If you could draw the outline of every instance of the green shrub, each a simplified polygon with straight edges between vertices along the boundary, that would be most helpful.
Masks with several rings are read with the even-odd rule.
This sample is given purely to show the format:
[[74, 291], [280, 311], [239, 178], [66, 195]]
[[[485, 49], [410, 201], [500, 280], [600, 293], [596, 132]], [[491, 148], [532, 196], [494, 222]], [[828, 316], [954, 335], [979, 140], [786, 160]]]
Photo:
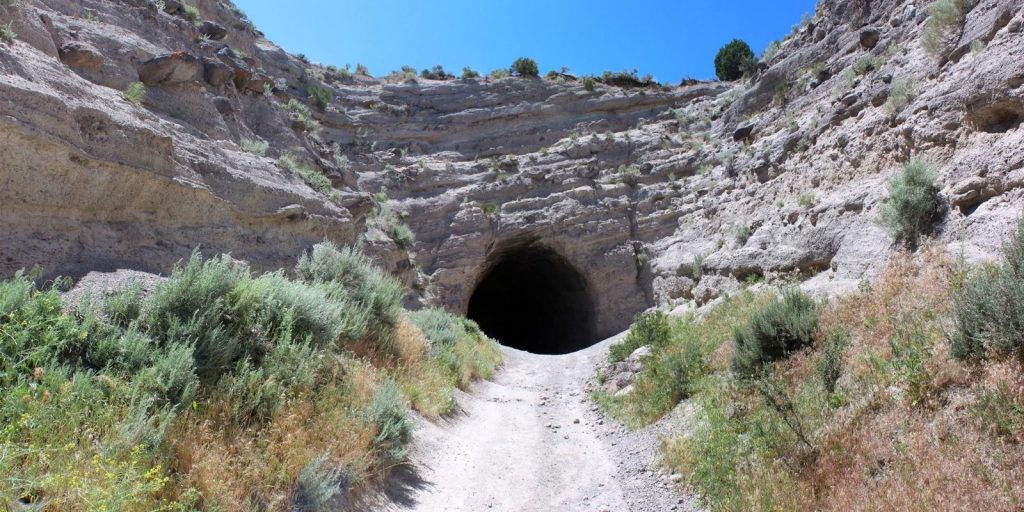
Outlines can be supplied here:
[[874, 70], [879, 68], [881, 64], [879, 60], [873, 56], [868, 55], [859, 59], [859, 60], [854, 63], [852, 70], [855, 75], [863, 75]]
[[472, 79], [480, 77], [480, 74], [468, 66], [463, 68], [461, 76], [462, 79]]
[[[496, 368], [497, 360], [491, 357], [497, 345], [484, 335], [475, 322], [452, 314], [444, 310], [435, 308], [429, 308], [409, 313], [409, 318], [423, 333], [430, 343], [430, 355], [441, 363], [456, 384], [461, 385], [466, 375], [477, 375], [485, 377], [491, 376]], [[490, 345], [489, 349], [482, 349], [479, 345]]]
[[447, 73], [441, 65], [436, 65], [430, 69], [423, 69], [421, 72], [421, 77], [433, 80], [450, 80], [455, 78], [454, 74]]
[[314, 245], [313, 250], [300, 256], [295, 272], [305, 281], [328, 286], [330, 297], [345, 304], [342, 310], [343, 319], [337, 323], [343, 326], [343, 335], [351, 340], [373, 339], [386, 349], [390, 346], [390, 336], [400, 317], [402, 309], [401, 302], [405, 292], [399, 282], [379, 269], [358, 249], [351, 247], [339, 248], [327, 241]]
[[333, 91], [329, 88], [317, 85], [307, 88], [307, 93], [314, 105], [321, 110], [325, 110], [333, 99]]
[[291, 98], [285, 106], [294, 116], [300, 127], [310, 132], [314, 132], [319, 129], [320, 124], [314, 117], [309, 107], [295, 98]]
[[945, 213], [945, 206], [939, 193], [940, 189], [936, 182], [936, 174], [929, 164], [921, 159], [914, 159], [904, 165], [903, 171], [889, 182], [889, 196], [881, 207], [878, 219], [881, 224], [887, 228], [898, 243], [903, 243], [911, 247], [916, 246], [921, 236], [930, 234]]
[[755, 60], [754, 54], [747, 43], [739, 39], [735, 39], [718, 50], [714, 61], [716, 74], [720, 80], [727, 81], [732, 81], [741, 78], [746, 70]]
[[125, 99], [134, 105], [141, 106], [146, 93], [145, 85], [141, 82], [132, 82], [122, 94]]
[[820, 306], [813, 298], [797, 289], [786, 289], [781, 295], [752, 314], [747, 324], [734, 328], [733, 336], [735, 351], [731, 361], [731, 368], [739, 374], [746, 376], [758, 373], [764, 365], [787, 356], [791, 352], [810, 345], [813, 341], [813, 334], [818, 324]]
[[194, 349], [188, 344], [174, 343], [154, 358], [153, 364], [139, 373], [135, 380], [133, 387], [145, 397], [153, 398], [157, 400], [156, 404], [182, 405], [191, 403], [195, 397], [200, 384], [194, 361]]
[[332, 501], [341, 496], [346, 496], [355, 482], [353, 477], [347, 469], [338, 467], [331, 464], [326, 456], [319, 456], [312, 459], [300, 472], [296, 482], [296, 488], [292, 500], [293, 508], [289, 509], [298, 512], [315, 512], [327, 510]]
[[739, 224], [735, 226], [735, 238], [737, 243], [741, 246], [745, 245], [754, 232], [753, 228], [747, 224]]
[[1024, 356], [1024, 338], [1020, 337], [1024, 329], [1024, 220], [1021, 220], [1004, 248], [1003, 258], [996, 264], [986, 265], [968, 274], [954, 294], [953, 310], [954, 328], [948, 338], [952, 355], [959, 360], [976, 360], [984, 358], [991, 354]]
[[834, 393], [836, 384], [841, 376], [845, 352], [846, 349], [849, 344], [849, 335], [843, 330], [839, 329], [830, 334], [823, 347], [821, 355], [817, 365], [817, 370], [819, 377], [824, 389], [829, 393]]
[[397, 464], [403, 462], [407, 455], [407, 446], [411, 440], [414, 427], [412, 420], [408, 416], [406, 406], [398, 385], [394, 381], [389, 379], [378, 388], [367, 410], [368, 419], [377, 427], [377, 433], [373, 441], [375, 447], [381, 454], [383, 459], [392, 464]]
[[582, 84], [585, 90], [592, 93], [595, 89], [595, 81], [593, 77], [588, 75], [582, 78]]
[[523, 77], [539, 77], [539, 72], [537, 64], [532, 58], [520, 57], [514, 61], [510, 69], [515, 75]]
[[356, 74], [365, 76], [369, 77], [371, 75], [367, 67], [361, 63], [357, 63], [356, 68]]
[[979, 0], [937, 0], [928, 7], [929, 16], [921, 33], [921, 43], [923, 48], [932, 55], [940, 57], [945, 55], [960, 36], [961, 28], [967, 13], [977, 4]]
[[649, 345], [653, 347], [663, 346], [670, 341], [671, 331], [667, 315], [662, 310], [646, 313], [640, 313], [635, 316], [629, 332], [623, 341], [610, 347], [608, 356], [611, 363], [625, 360], [630, 354], [638, 348]]

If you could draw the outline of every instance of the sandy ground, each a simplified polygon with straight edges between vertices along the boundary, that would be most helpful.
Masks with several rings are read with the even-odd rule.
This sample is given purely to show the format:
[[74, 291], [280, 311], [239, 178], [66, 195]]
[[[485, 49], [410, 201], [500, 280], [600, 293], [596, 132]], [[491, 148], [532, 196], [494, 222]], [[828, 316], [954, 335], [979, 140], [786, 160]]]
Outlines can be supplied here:
[[477, 383], [469, 393], [458, 394], [459, 412], [437, 424], [423, 420], [416, 434], [410, 465], [399, 472], [387, 492], [389, 503], [381, 508], [396, 511], [464, 512], [495, 511], [650, 511], [693, 510], [692, 498], [673, 488], [670, 478], [658, 471], [658, 434], [667, 430], [664, 423], [631, 433], [602, 415], [591, 399], [587, 386], [615, 337], [577, 353], [556, 356], [531, 354], [504, 347], [505, 365], [492, 382]]

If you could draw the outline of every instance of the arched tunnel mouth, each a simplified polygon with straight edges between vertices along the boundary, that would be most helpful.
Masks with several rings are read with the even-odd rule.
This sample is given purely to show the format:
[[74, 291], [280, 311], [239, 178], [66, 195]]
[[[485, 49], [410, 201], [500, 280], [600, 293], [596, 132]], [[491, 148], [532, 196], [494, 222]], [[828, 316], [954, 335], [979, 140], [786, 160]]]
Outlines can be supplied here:
[[529, 352], [541, 354], [564, 354], [579, 350], [596, 343], [596, 323], [594, 302], [586, 279], [572, 264], [554, 250], [541, 245], [528, 244], [498, 253], [479, 281], [469, 301], [467, 317], [477, 322], [484, 332], [504, 345]]

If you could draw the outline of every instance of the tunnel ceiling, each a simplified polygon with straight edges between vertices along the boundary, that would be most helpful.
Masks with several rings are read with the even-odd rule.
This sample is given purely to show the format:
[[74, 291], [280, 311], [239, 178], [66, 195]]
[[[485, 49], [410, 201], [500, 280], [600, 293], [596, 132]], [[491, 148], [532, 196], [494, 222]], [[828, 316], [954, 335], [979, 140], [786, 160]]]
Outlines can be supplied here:
[[530, 244], [499, 253], [478, 283], [469, 301], [467, 316], [477, 322], [485, 333], [507, 346], [540, 354], [559, 354], [573, 352], [596, 342], [594, 301], [585, 278], [563, 257], [548, 247]]

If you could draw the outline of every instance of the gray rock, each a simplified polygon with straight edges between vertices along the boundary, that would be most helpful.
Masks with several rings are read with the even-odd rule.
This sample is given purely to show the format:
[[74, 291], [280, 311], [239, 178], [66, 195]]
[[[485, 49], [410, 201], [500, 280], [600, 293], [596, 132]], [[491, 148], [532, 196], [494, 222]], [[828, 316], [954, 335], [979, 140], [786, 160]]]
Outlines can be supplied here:
[[192, 54], [185, 52], [176, 52], [158, 56], [142, 63], [138, 70], [139, 80], [148, 86], [176, 84], [195, 80], [204, 68], [202, 62]]

